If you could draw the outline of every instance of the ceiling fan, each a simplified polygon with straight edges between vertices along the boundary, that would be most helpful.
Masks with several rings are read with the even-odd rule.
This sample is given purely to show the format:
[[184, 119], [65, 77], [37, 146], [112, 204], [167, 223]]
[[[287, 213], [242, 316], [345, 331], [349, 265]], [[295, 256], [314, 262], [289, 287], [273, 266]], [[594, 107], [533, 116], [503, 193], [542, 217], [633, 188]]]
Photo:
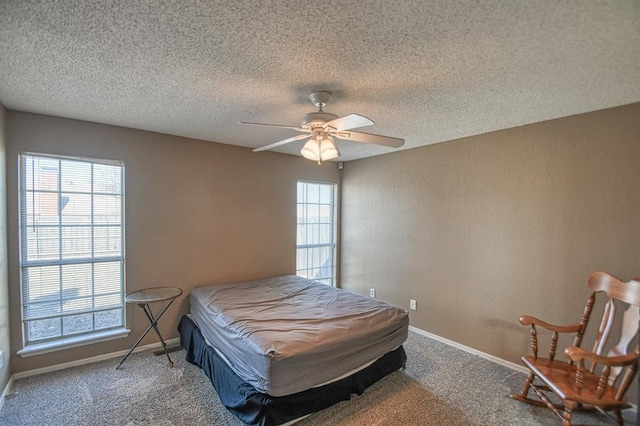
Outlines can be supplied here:
[[352, 129], [375, 124], [371, 119], [358, 114], [351, 114], [341, 117], [322, 110], [328, 103], [331, 97], [331, 92], [320, 91], [311, 93], [309, 97], [311, 102], [320, 110], [304, 115], [300, 127], [281, 125], [246, 122], [239, 122], [239, 124], [284, 128], [302, 132], [303, 134], [254, 149], [254, 152], [268, 150], [289, 143], [300, 140], [309, 139], [300, 152], [304, 157], [319, 162], [334, 159], [341, 155], [333, 138], [365, 143], [397, 148], [404, 144], [404, 139], [350, 131]]

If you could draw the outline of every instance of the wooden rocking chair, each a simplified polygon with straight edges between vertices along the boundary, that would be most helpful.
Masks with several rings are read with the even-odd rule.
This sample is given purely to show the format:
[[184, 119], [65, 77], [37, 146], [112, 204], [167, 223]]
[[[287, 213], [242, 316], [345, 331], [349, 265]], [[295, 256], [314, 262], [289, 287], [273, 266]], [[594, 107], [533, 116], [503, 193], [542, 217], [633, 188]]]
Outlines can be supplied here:
[[[638, 355], [638, 345], [630, 352], [629, 347], [635, 342], [640, 316], [640, 280], [636, 279], [625, 283], [610, 275], [602, 272], [595, 272], [588, 278], [588, 287], [593, 292], [587, 300], [583, 315], [579, 323], [563, 326], [556, 326], [527, 315], [520, 317], [520, 323], [530, 326], [533, 355], [526, 355], [520, 358], [530, 371], [521, 394], [512, 394], [511, 398], [534, 405], [550, 408], [562, 421], [562, 426], [571, 425], [572, 413], [577, 410], [592, 411], [597, 410], [619, 425], [623, 424], [621, 410], [630, 407], [626, 399], [625, 394], [636, 374]], [[595, 301], [597, 293], [605, 293], [609, 299], [605, 304], [602, 320], [595, 339], [595, 344], [591, 352], [580, 347]], [[604, 355], [605, 346], [615, 322], [617, 301], [625, 302], [629, 307], [622, 314], [620, 341]], [[552, 331], [549, 358], [538, 358], [538, 340], [536, 326]], [[575, 333], [573, 344], [564, 350], [569, 362], [555, 360], [558, 337], [558, 333]], [[559, 404], [551, 401], [550, 394], [555, 394], [563, 402]], [[540, 399], [529, 399], [528, 393], [531, 388]]]

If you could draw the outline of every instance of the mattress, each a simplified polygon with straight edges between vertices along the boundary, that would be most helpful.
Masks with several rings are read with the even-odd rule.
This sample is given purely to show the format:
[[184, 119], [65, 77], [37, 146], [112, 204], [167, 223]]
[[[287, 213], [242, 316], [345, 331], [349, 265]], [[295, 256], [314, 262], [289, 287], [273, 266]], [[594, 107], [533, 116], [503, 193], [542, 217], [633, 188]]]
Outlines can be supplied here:
[[406, 340], [409, 320], [407, 312], [384, 302], [321, 284], [293, 275], [289, 275], [240, 283], [213, 285], [192, 289], [190, 297], [192, 318], [208, 342], [223, 354], [230, 367], [242, 380], [261, 392], [273, 396], [290, 395], [331, 381], [397, 348]]
[[349, 376], [327, 384], [289, 395], [276, 397], [261, 393], [240, 379], [225, 360], [220, 357], [219, 352], [207, 343], [197, 325], [187, 316], [183, 316], [178, 327], [182, 347], [185, 349], [187, 361], [201, 368], [211, 381], [223, 405], [233, 414], [247, 424], [257, 426], [270, 426], [294, 423], [310, 414], [326, 408], [338, 402], [349, 400], [354, 393], [360, 395], [370, 386], [387, 375], [405, 366], [406, 355], [402, 346], [386, 354], [365, 368]]

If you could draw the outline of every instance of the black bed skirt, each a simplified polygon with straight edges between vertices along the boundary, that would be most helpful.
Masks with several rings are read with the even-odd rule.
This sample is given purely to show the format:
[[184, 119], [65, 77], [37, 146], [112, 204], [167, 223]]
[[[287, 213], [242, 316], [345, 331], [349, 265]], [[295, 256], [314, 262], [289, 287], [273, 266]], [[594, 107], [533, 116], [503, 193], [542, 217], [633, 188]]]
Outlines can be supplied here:
[[249, 425], [269, 426], [282, 424], [311, 413], [319, 411], [341, 401], [349, 400], [353, 393], [362, 394], [366, 388], [392, 372], [405, 367], [406, 355], [402, 346], [388, 353], [369, 366], [352, 375], [332, 383], [290, 395], [275, 397], [260, 392], [240, 378], [226, 363], [205, 340], [198, 327], [186, 314], [181, 318], [178, 328], [182, 347], [185, 348], [187, 361], [202, 368], [213, 384], [223, 405], [236, 416]]

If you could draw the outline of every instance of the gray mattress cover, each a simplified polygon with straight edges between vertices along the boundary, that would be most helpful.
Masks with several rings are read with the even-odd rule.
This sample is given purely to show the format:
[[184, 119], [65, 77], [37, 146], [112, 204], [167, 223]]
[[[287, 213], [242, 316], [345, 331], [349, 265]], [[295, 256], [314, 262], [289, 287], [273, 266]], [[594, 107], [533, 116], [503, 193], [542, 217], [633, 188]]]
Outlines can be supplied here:
[[191, 316], [207, 340], [225, 356], [232, 369], [244, 380], [261, 392], [276, 396], [293, 394], [332, 380], [369, 362], [400, 346], [407, 338], [409, 320], [407, 312], [383, 302], [292, 275], [239, 283], [214, 285], [194, 288], [190, 293]]

